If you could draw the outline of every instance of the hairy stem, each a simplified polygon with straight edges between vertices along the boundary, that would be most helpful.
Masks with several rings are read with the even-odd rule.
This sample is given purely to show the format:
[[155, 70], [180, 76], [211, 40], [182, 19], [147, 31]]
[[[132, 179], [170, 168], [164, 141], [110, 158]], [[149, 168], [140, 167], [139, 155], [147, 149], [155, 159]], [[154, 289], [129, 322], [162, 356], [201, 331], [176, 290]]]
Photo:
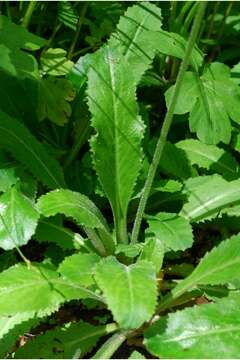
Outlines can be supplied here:
[[111, 336], [100, 348], [97, 352], [92, 358], [93, 359], [110, 359], [115, 352], [122, 344], [126, 339], [127, 335], [127, 332], [121, 331]]
[[77, 42], [81, 29], [86, 12], [88, 5], [88, 3], [84, 3], [86, 4], [83, 4], [79, 18], [77, 25], [77, 29], [74, 37], [69, 49], [68, 55], [68, 59], [70, 59], [71, 60], [76, 46]]
[[22, 25], [23, 27], [28, 28], [29, 24], [31, 20], [32, 15], [37, 4], [37, 1], [30, 1], [28, 5], [27, 10], [24, 16], [22, 21]]
[[184, 77], [186, 71], [189, 63], [191, 54], [200, 28], [204, 13], [206, 5], [207, 3], [203, 2], [199, 4], [198, 9], [190, 35], [187, 45], [185, 55], [180, 67], [171, 101], [164, 120], [161, 131], [155, 150], [152, 162], [150, 166], [139, 204], [133, 229], [131, 243], [136, 243], [138, 239], [140, 228], [143, 216], [147, 201], [156, 172], [157, 168], [163, 152], [167, 137], [172, 121], [174, 113], [175, 108], [182, 84]]

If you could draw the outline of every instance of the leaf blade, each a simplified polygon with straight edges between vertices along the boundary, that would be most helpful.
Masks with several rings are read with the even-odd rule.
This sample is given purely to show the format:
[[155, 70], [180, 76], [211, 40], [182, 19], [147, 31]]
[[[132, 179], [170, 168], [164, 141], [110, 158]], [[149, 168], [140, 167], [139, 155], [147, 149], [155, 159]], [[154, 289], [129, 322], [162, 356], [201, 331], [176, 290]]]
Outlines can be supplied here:
[[[145, 321], [149, 320], [153, 313], [156, 305], [157, 296], [156, 279], [155, 270], [152, 264], [146, 261], [140, 261], [137, 263], [130, 266], [126, 266], [120, 263], [114, 257], [108, 257], [96, 265], [95, 272], [95, 278], [99, 286], [106, 298], [107, 303], [115, 319], [122, 328], [130, 329], [137, 328], [142, 325]], [[114, 272], [115, 276], [111, 277]]]

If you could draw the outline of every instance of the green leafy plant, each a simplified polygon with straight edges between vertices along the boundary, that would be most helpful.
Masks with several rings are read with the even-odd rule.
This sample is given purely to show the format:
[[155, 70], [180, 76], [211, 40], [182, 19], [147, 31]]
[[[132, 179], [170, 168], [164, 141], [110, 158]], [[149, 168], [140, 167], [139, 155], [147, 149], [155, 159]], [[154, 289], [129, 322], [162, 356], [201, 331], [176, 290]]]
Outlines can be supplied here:
[[[123, 358], [195, 358], [238, 357], [240, 327], [238, 317], [240, 297], [240, 228], [236, 221], [232, 230], [230, 220], [240, 215], [240, 205], [238, 152], [240, 88], [232, 74], [239, 71], [237, 65], [232, 69], [215, 58], [208, 60], [201, 48], [206, 45], [203, 36], [211, 37], [217, 9], [204, 2], [160, 4], [141, 2], [130, 6], [114, 3], [97, 7], [95, 3], [59, 2], [57, 16], [49, 37], [48, 28], [44, 33], [44, 14], [51, 11], [50, 4], [30, 2], [18, 7], [21, 25], [14, 24], [11, 14], [12, 8], [6, 5], [6, 14], [0, 16], [0, 31], [4, 56], [0, 60], [0, 78], [8, 80], [6, 93], [0, 103], [0, 353], [3, 358], [110, 358], [119, 353]], [[31, 99], [30, 103], [15, 100], [13, 95], [22, 90]], [[79, 36], [86, 46], [81, 57], [74, 53], [79, 44]], [[34, 24], [35, 13], [41, 18], [35, 30], [38, 36], [28, 31]], [[71, 39], [58, 38], [62, 25]], [[210, 28], [201, 26], [204, 15]], [[224, 12], [224, 23], [229, 16]], [[213, 47], [211, 57], [217, 52]], [[67, 42], [68, 48], [60, 47]], [[218, 235], [207, 234], [216, 231]]]

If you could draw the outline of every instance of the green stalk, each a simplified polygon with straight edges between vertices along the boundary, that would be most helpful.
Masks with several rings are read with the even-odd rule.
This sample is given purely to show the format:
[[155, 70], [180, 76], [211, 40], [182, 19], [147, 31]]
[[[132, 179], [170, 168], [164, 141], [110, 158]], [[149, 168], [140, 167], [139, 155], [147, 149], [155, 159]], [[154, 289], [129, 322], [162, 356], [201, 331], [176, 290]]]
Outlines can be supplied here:
[[118, 213], [115, 218], [115, 222], [116, 234], [117, 243], [120, 243], [127, 244], [128, 242], [127, 225], [126, 216], [119, 212]]
[[187, 45], [185, 55], [180, 67], [171, 101], [164, 120], [161, 131], [155, 150], [152, 162], [150, 166], [139, 204], [133, 228], [132, 237], [131, 241], [133, 245], [135, 243], [139, 240], [138, 239], [140, 228], [146, 205], [159, 162], [161, 158], [163, 152], [167, 137], [172, 121], [174, 113], [175, 108], [182, 84], [184, 77], [186, 71], [189, 63], [191, 54], [195, 43], [195, 41], [199, 32], [205, 9], [206, 5], [205, 1], [198, 4], [199, 5], [197, 14], [195, 18], [194, 22]]
[[28, 5], [27, 10], [24, 16], [22, 21], [22, 25], [23, 27], [28, 28], [29, 24], [31, 20], [32, 15], [37, 4], [37, 1], [30, 1]]
[[86, 4], [83, 4], [80, 15], [78, 21], [77, 25], [77, 29], [74, 37], [69, 49], [68, 55], [68, 59], [71, 60], [73, 56], [73, 55], [77, 42], [81, 29], [86, 12], [88, 5], [88, 3], [84, 3]]
[[110, 359], [115, 352], [122, 344], [126, 339], [127, 335], [127, 332], [125, 332], [121, 331], [111, 336], [100, 348], [97, 352], [92, 358], [93, 359]]

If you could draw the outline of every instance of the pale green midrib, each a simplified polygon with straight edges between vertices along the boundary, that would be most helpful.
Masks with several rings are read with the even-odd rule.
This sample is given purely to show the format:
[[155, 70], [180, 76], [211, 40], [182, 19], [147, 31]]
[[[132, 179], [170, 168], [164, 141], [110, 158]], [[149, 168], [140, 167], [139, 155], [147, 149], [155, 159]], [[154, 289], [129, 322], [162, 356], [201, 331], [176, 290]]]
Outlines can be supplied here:
[[126, 265], [124, 270], [126, 275], [127, 281], [129, 292], [129, 300], [130, 304], [129, 309], [130, 307], [129, 314], [128, 323], [131, 324], [134, 319], [134, 310], [133, 312], [134, 306], [134, 297], [133, 288], [131, 280], [131, 269], [129, 269]]
[[[127, 48], [123, 54], [126, 58], [127, 60], [128, 58], [128, 54], [131, 54], [130, 50], [132, 46], [133, 46], [135, 42], [136, 44], [136, 40], [141, 29], [141, 28], [148, 19], [151, 14], [148, 13], [145, 17], [143, 15], [143, 20], [139, 23], [134, 35], [129, 44]], [[149, 30], [145, 30], [145, 29], [143, 30], [149, 32]]]
[[[186, 284], [181, 290], [181, 287], [179, 291], [177, 288], [181, 286], [182, 283], [179, 283], [176, 287], [172, 292], [174, 298], [178, 297], [180, 292], [181, 295], [184, 291], [185, 292], [193, 287], [198, 284], [200, 285], [204, 285], [204, 283], [201, 283], [202, 279], [204, 279], [206, 277], [224, 269], [229, 266], [231, 266], [235, 264], [240, 263], [240, 255], [238, 258], [237, 256], [234, 260], [226, 262], [222, 265], [214, 268], [209, 271], [198, 277], [197, 277], [193, 272], [191, 276], [185, 280], [181, 281], [186, 283]], [[220, 281], [216, 283], [218, 284], [221, 283], [221, 284], [225, 283]], [[210, 282], [206, 283], [207, 284], [212, 284], [211, 280]], [[190, 279], [191, 280], [193, 281], [190, 282]], [[200, 262], [199, 267], [201, 264]], [[176, 292], [175, 290], [176, 288]]]
[[[208, 212], [214, 211], [216, 209], [214, 208], [209, 208], [211, 209], [205, 208], [210, 205], [210, 206], [220, 200], [225, 198], [226, 197], [234, 195], [235, 193], [239, 193], [239, 199], [240, 201], [240, 196], [239, 189], [233, 189], [235, 190], [230, 193], [221, 193], [216, 196], [213, 198], [203, 203], [199, 206], [193, 209], [192, 211], [188, 212], [184, 209], [182, 210], [183, 214], [181, 214], [185, 217], [187, 217], [187, 219], [192, 220], [196, 219], [198, 216], [202, 216], [201, 212], [202, 210], [206, 210]], [[219, 207], [224, 207], [228, 205], [228, 203], [232, 203], [233, 201], [237, 201], [237, 199], [229, 201], [228, 202], [222, 205], [219, 205]], [[195, 213], [195, 217], [194, 215]]]
[[[97, 226], [96, 227], [104, 228], [104, 226], [101, 221], [96, 214], [85, 207], [80, 205], [81, 204], [76, 204], [64, 202], [64, 204], [60, 204], [61, 207], [68, 208], [72, 208], [73, 210], [77, 207], [87, 212], [89, 216], [95, 217], [95, 218], [98, 222]], [[57, 212], [65, 214], [64, 210], [59, 210], [59, 204], [51, 206], [49, 206], [47, 208], [47, 212], [43, 212], [43, 215], [48, 216], [52, 216], [52, 215], [57, 213]], [[80, 222], [77, 218], [73, 217], [76, 221], [80, 223]], [[74, 216], [69, 215], [65, 215], [68, 216], [72, 217]], [[81, 222], [84, 223], [82, 220]], [[89, 225], [90, 224], [86, 225], [89, 226]]]
[[62, 187], [61, 184], [59, 184], [57, 180], [52, 174], [49, 170], [48, 167], [45, 166], [44, 162], [42, 162], [41, 158], [38, 157], [36, 153], [32, 151], [32, 149], [28, 147], [26, 143], [23, 141], [15, 134], [7, 129], [4, 129], [6, 128], [0, 126], [0, 130], [1, 129], [7, 133], [11, 134], [9, 135], [16, 138], [27, 150], [28, 151], [38, 160], [49, 176], [55, 183], [57, 186], [57, 187], [61, 188]]
[[[193, 152], [195, 154], [201, 155], [203, 157], [216, 163], [219, 163], [221, 166], [234, 174], [236, 173], [233, 169], [229, 167], [218, 159], [218, 158], [213, 157], [206, 155], [208, 154], [202, 153], [202, 152], [198, 150], [194, 150], [186, 148], [179, 146], [179, 148], [184, 149], [182, 150]], [[224, 151], [221, 155], [221, 156], [224, 155]]]
[[[42, 279], [36, 280], [23, 284], [9, 288], [8, 287], [2, 288], [0, 286], [0, 295], [7, 294], [26, 288], [31, 287], [35, 287], [40, 285], [44, 285], [45, 286], [51, 284], [54, 286], [54, 284], [58, 284], [62, 285], [67, 286], [81, 290], [96, 298], [102, 300], [103, 299], [90, 290], [84, 287], [69, 281], [70, 280], [66, 281], [59, 279], [49, 279], [49, 284], [44, 278]], [[66, 299], [65, 296], [60, 296], [64, 299], [62, 300]], [[54, 289], [53, 287], [53, 291], [57, 291]]]
[[109, 72], [111, 83], [111, 91], [110, 89], [111, 94], [114, 123], [114, 141], [115, 147], [114, 145], [115, 151], [114, 155], [115, 161], [114, 167], [115, 169], [115, 179], [114, 184], [115, 189], [114, 193], [115, 197], [115, 204], [116, 208], [115, 211], [117, 212], [115, 221], [117, 222], [119, 221], [118, 217], [119, 217], [122, 211], [121, 208], [120, 196], [120, 192], [119, 173], [120, 175], [119, 166], [119, 156], [118, 152], [119, 147], [118, 140], [118, 123], [116, 105], [116, 88], [115, 75], [113, 65], [109, 57], [108, 58], [108, 62], [107, 62], [109, 70]]
[[[233, 326], [227, 327], [223, 329], [217, 329], [209, 330], [203, 333], [202, 334], [198, 328], [199, 333], [197, 335], [196, 333], [192, 335], [186, 336], [182, 336], [176, 337], [172, 339], [168, 339], [163, 341], [163, 343], [169, 343], [179, 341], [183, 341], [196, 338], [203, 337], [209, 335], [220, 334], [220, 333], [240, 331], [240, 325], [236, 326]], [[201, 316], [200, 314], [199, 317]]]

